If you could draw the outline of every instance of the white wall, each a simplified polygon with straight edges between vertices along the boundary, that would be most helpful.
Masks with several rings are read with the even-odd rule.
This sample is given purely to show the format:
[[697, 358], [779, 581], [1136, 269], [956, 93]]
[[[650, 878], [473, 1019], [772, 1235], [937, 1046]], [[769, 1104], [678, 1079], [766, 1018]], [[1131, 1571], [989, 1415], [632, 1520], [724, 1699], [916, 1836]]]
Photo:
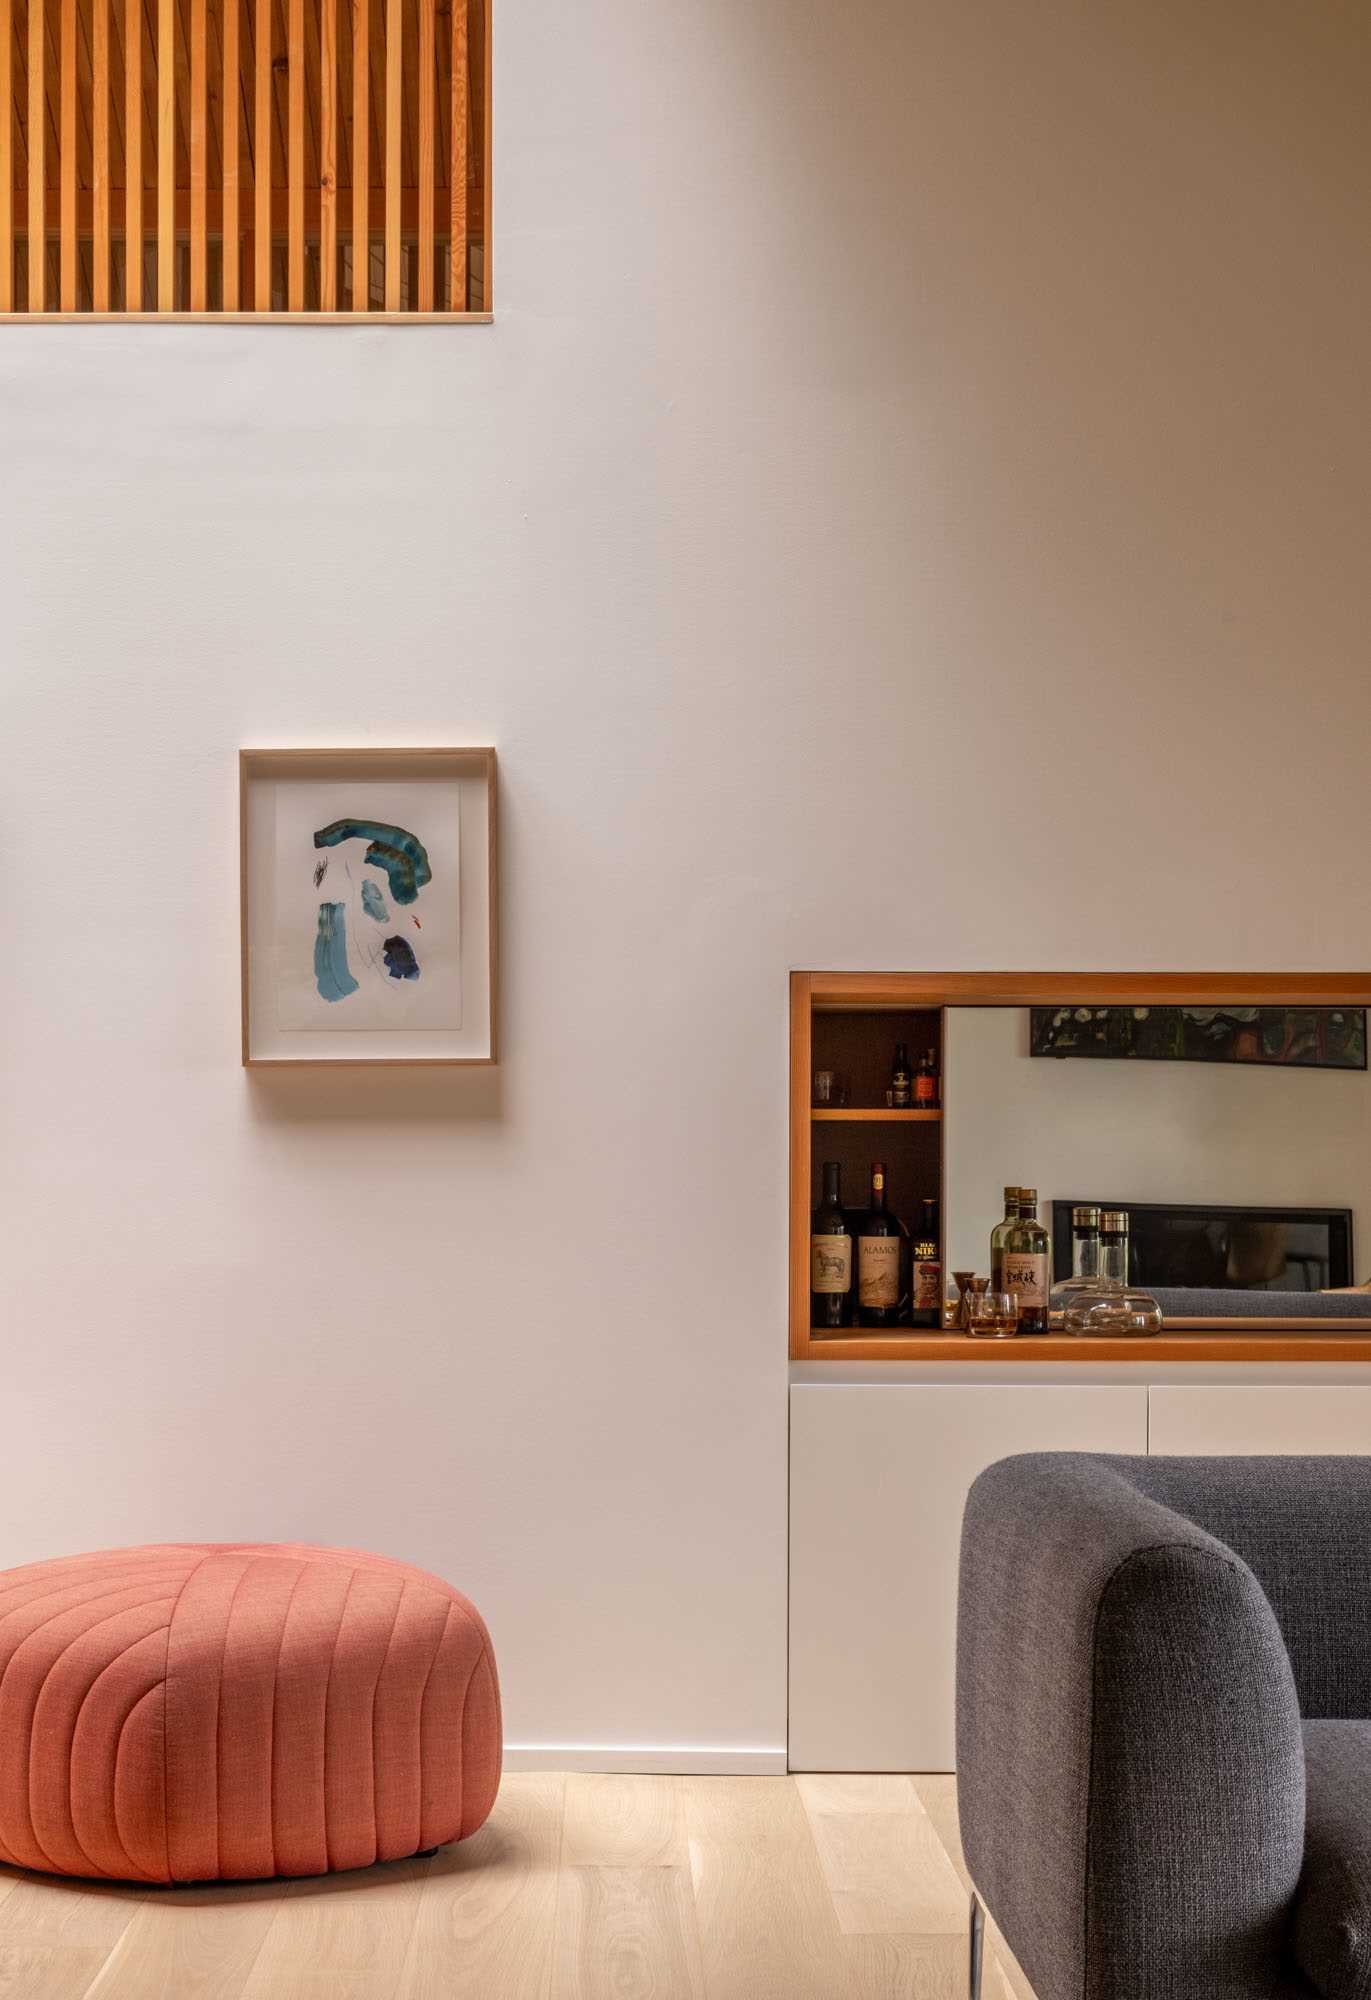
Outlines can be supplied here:
[[1040, 1214], [1050, 1229], [1052, 1201], [1092, 1197], [1125, 1201], [1353, 1208], [1356, 1279], [1366, 1278], [1371, 1211], [1371, 1073], [1184, 1063], [1035, 1059], [1030, 1056], [1027, 1008], [949, 1009], [945, 1029], [948, 1111], [944, 1126], [949, 1268], [987, 1270], [989, 1233], [1003, 1215], [1003, 1185], [1029, 1183], [1039, 1190]]
[[[0, 1457], [0, 1560], [148, 1536], [319, 1536], [380, 1547], [443, 1569], [490, 1613], [516, 1742], [777, 1745], [784, 1735], [786, 967], [1320, 966], [1371, 963], [1365, 876], [1368, 738], [1366, 12], [1349, 1], [1157, 0], [1122, 8], [1011, 0], [587, 0], [575, 10], [496, 0], [496, 326], [452, 331], [0, 328], [4, 462], [3, 1133], [5, 1448]], [[495, 742], [504, 768], [505, 1065], [495, 1077], [246, 1077], [238, 1067], [234, 759], [239, 744]], [[1110, 899], [1083, 894], [1082, 857], [1124, 886]]]

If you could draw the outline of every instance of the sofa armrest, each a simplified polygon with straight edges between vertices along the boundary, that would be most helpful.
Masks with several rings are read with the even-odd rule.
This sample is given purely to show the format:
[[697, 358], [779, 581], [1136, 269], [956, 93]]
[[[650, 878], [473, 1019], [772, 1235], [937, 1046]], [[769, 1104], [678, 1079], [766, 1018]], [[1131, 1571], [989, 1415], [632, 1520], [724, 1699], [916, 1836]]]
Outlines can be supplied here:
[[1250, 1568], [1223, 1543], [1140, 1489], [1147, 1461], [1069, 1454], [1031, 1454], [999, 1462], [972, 1486], [963, 1526], [958, 1641], [958, 1780], [962, 1831], [969, 1872], [1042, 2000], [1250, 2000], [1308, 1992], [1285, 1966], [1289, 1911], [1300, 1871], [1304, 1828], [1304, 1766], [1296, 1688], [1277, 1621]]

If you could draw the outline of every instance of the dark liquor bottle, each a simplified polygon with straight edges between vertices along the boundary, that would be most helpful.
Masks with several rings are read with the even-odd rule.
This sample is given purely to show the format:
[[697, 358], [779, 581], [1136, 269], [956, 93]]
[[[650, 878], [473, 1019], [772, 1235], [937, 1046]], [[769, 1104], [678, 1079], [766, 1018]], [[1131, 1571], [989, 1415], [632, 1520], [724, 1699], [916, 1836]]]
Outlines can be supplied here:
[[998, 1292], [1005, 1290], [1003, 1271], [1004, 1250], [1010, 1228], [1018, 1221], [1020, 1189], [1016, 1186], [1005, 1186], [1004, 1191], [1005, 1214], [1003, 1219], [992, 1231], [990, 1241], [991, 1290]]
[[841, 1203], [840, 1162], [823, 1163], [823, 1191], [819, 1206], [814, 1210], [811, 1223], [811, 1326], [816, 1329], [835, 1329], [849, 1324], [854, 1264], [852, 1231]]
[[922, 1204], [922, 1220], [913, 1244], [913, 1268], [911, 1318], [913, 1325], [941, 1328], [943, 1305], [942, 1268], [940, 1254], [940, 1202], [936, 1199], [925, 1199]]
[[916, 1108], [924, 1110], [938, 1109], [940, 1101], [940, 1092], [935, 1049], [929, 1049], [920, 1060], [914, 1082], [914, 1100]]
[[909, 1109], [913, 1102], [913, 1088], [912, 1073], [906, 1045], [902, 1042], [896, 1046], [892, 1068], [890, 1103], [894, 1109]]
[[903, 1227], [887, 1208], [885, 1167], [882, 1163], [872, 1163], [870, 1206], [859, 1218], [857, 1229], [857, 1302], [859, 1323], [871, 1327], [889, 1327], [898, 1324], [901, 1292]]
[[1049, 1234], [1037, 1218], [1037, 1190], [1022, 1187], [1019, 1191], [1018, 1218], [1008, 1229], [1003, 1250], [1003, 1290], [1018, 1293], [1020, 1308], [1019, 1329], [1022, 1334], [1047, 1334], [1051, 1284], [1051, 1250]]

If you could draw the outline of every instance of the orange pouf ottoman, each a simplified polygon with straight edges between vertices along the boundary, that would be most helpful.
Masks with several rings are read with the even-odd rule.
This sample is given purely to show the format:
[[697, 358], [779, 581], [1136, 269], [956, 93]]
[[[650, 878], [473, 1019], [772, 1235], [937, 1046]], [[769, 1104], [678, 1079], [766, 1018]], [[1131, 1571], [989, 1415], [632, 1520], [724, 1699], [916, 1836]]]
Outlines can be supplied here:
[[501, 1735], [498, 1684], [488, 1634], [476, 1609], [446, 1582], [403, 1563], [357, 1552], [290, 1545], [157, 1545], [44, 1562], [0, 1573], [0, 1861], [52, 1873], [158, 1882], [310, 1875], [397, 1859], [471, 1834], [486, 1820], [500, 1779]]

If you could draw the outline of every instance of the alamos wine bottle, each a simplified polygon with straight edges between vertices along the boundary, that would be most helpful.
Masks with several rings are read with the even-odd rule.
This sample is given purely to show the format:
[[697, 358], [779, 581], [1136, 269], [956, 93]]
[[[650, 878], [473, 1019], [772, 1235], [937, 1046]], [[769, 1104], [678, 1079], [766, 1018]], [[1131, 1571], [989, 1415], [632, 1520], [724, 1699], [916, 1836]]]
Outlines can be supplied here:
[[841, 1168], [838, 1162], [823, 1163], [823, 1191], [819, 1206], [813, 1212], [811, 1223], [811, 1326], [816, 1329], [834, 1329], [848, 1324], [853, 1282], [853, 1236], [841, 1203]]
[[898, 1324], [901, 1291], [903, 1227], [887, 1209], [885, 1166], [881, 1163], [872, 1163], [870, 1206], [859, 1219], [857, 1231], [857, 1301], [860, 1324], [871, 1327], [888, 1327]]
[[1037, 1218], [1037, 1190], [1021, 1187], [1018, 1202], [1018, 1218], [1007, 1231], [1003, 1251], [1003, 1289], [1018, 1293], [1020, 1305], [1019, 1331], [1023, 1334], [1047, 1334], [1051, 1275], [1050, 1237]]

